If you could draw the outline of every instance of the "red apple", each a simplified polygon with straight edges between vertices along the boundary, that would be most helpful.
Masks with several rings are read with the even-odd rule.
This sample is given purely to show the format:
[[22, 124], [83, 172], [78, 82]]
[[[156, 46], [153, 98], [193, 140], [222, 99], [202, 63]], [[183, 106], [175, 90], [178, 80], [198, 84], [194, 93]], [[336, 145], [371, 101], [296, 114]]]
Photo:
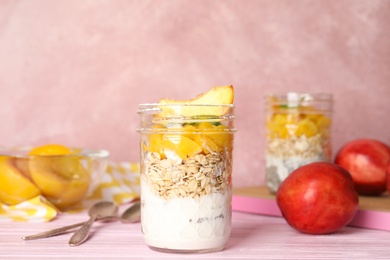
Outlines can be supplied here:
[[387, 191], [390, 195], [390, 163], [387, 170]]
[[335, 159], [335, 163], [347, 170], [352, 176], [358, 194], [363, 195], [376, 196], [382, 194], [386, 189], [386, 172], [390, 162], [390, 148], [385, 144], [379, 141], [370, 139], [359, 139], [347, 143], [340, 149]]
[[313, 234], [326, 234], [333, 233], [341, 229], [349, 223], [355, 215], [358, 209], [359, 198], [357, 192], [355, 191], [351, 175], [346, 170], [335, 164], [324, 162], [315, 162], [301, 167], [292, 172], [281, 184], [278, 189], [276, 195], [277, 204], [279, 207], [283, 216], [289, 225], [302, 233]]

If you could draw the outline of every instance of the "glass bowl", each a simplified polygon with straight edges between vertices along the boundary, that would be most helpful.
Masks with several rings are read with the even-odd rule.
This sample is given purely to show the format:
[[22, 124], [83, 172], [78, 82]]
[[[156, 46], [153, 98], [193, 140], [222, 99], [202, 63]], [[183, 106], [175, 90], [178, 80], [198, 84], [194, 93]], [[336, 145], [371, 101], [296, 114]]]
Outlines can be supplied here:
[[65, 211], [70, 209], [84, 199], [96, 187], [105, 171], [106, 171], [109, 152], [105, 150], [95, 150], [80, 148], [69, 148], [72, 153], [61, 155], [29, 155], [30, 148], [27, 147], [23, 148], [18, 147], [16, 148], [0, 148], [0, 202], [7, 205], [14, 205], [30, 199], [39, 195], [44, 197], [61, 211]]

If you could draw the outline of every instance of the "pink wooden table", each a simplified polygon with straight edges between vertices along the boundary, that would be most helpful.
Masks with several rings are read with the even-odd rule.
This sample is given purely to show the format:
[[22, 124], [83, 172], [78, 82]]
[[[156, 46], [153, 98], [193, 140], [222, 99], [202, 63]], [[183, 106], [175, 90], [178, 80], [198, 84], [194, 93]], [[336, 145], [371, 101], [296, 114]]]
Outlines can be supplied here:
[[0, 222], [0, 259], [85, 259], [117, 259], [121, 258], [132, 259], [390, 259], [390, 232], [378, 230], [351, 227], [347, 227], [337, 234], [317, 236], [300, 234], [288, 226], [283, 218], [237, 212], [233, 212], [233, 229], [231, 237], [226, 246], [225, 250], [215, 253], [195, 255], [168, 254], [152, 251], [143, 242], [139, 223], [135, 224], [123, 224], [119, 222], [104, 223], [96, 223], [88, 241], [77, 247], [69, 247], [67, 243], [72, 233], [44, 239], [29, 241], [22, 241], [20, 237], [86, 220], [86, 213], [63, 215], [48, 223], [20, 223]]

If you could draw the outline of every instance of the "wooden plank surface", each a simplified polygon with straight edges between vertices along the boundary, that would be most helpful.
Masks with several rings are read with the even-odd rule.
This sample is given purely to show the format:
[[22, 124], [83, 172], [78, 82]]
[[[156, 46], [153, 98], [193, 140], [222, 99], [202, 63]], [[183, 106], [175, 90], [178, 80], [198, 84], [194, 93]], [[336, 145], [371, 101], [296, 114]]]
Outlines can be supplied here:
[[232, 234], [224, 250], [219, 252], [206, 254], [172, 254], [156, 252], [148, 248], [143, 240], [140, 223], [126, 224], [120, 222], [96, 223], [92, 228], [90, 237], [85, 243], [77, 247], [70, 247], [67, 243], [73, 232], [62, 235], [44, 239], [31, 241], [22, 241], [21, 237], [27, 235], [83, 221], [88, 218], [86, 212], [82, 213], [61, 215], [52, 222], [46, 223], [0, 222], [0, 259], [119, 259], [267, 259], [385, 259], [389, 259], [390, 253], [390, 245], [389, 232], [377, 230], [347, 227], [340, 232], [330, 235], [315, 236], [300, 233], [290, 227], [282, 218], [237, 212], [233, 212]]

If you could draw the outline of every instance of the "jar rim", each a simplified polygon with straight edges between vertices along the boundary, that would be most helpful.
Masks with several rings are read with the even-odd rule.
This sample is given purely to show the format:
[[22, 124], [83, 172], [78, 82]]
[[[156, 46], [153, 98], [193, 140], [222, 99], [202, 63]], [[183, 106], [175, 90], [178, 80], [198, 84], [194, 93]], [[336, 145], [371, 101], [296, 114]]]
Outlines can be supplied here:
[[139, 104], [139, 108], [137, 111], [138, 114], [157, 114], [161, 113], [164, 109], [165, 108], [169, 109], [172, 108], [185, 108], [187, 109], [192, 107], [197, 108], [202, 108], [213, 109], [213, 108], [217, 109], [218, 108], [227, 111], [236, 109], [234, 104], [200, 104], [178, 103], [167, 103], [163, 104], [155, 103], [142, 103], [144, 104]]
[[156, 103], [143, 103], [138, 105], [139, 108], [159, 107], [184, 107], [182, 106], [189, 107], [200, 107], [198, 106], [207, 107], [222, 107], [233, 108], [235, 107], [234, 104], [204, 104], [198, 103], [200, 104], [184, 103], [166, 103], [162, 104]]
[[333, 100], [333, 96], [331, 93], [321, 92], [309, 93], [311, 92], [288, 92], [284, 93], [270, 93], [265, 95], [266, 100], [267, 99], [271, 98], [275, 98], [279, 101], [288, 101], [299, 100], [308, 101], [312, 100], [319, 101], [331, 101]]

